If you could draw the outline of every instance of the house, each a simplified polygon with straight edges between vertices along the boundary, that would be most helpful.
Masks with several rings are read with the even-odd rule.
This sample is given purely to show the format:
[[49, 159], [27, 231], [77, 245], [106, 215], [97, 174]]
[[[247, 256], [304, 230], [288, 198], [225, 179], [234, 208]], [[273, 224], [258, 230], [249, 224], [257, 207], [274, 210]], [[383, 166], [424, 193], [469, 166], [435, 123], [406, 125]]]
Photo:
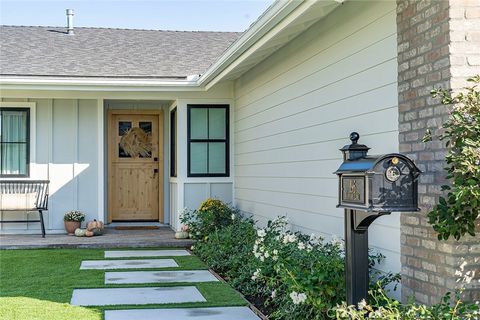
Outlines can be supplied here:
[[[333, 173], [341, 161], [340, 147], [348, 143], [349, 132], [358, 131], [362, 142], [372, 148], [371, 154], [402, 152], [414, 159], [423, 173], [418, 184], [422, 213], [394, 214], [378, 219], [370, 230], [370, 245], [387, 256], [383, 270], [402, 273], [402, 294], [404, 298], [414, 293], [420, 302], [433, 303], [446, 291], [464, 285], [470, 298], [480, 300], [480, 241], [472, 236], [461, 241], [438, 242], [424, 214], [438, 199], [445, 147], [436, 141], [426, 144], [421, 141], [426, 128], [439, 128], [448, 111], [428, 93], [433, 87], [440, 86], [456, 89], [464, 86], [466, 77], [480, 72], [480, 5], [476, 0], [422, 1], [283, 1], [275, 2], [245, 33], [199, 32], [182, 32], [88, 28], [37, 27], [1, 27], [0, 68], [2, 136], [1, 178], [49, 179], [51, 199], [47, 220], [48, 232], [63, 232], [62, 213], [72, 209], [84, 210], [89, 217], [107, 221], [154, 220], [180, 229], [179, 214], [185, 207], [194, 208], [205, 198], [214, 197], [230, 202], [262, 223], [279, 215], [287, 215], [293, 229], [329, 237], [343, 234], [343, 214], [337, 205], [337, 180]], [[2, 232], [36, 232], [37, 224], [2, 225]], [[145, 132], [151, 135], [153, 148], [142, 149]], [[2, 219], [13, 219], [10, 214], [3, 214]]]

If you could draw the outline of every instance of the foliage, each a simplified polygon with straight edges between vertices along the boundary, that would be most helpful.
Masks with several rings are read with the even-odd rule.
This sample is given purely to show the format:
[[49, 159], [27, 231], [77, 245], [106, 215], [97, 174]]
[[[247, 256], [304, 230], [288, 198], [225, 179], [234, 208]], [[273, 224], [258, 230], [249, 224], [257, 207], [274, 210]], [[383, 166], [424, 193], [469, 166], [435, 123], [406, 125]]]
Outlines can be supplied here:
[[219, 200], [210, 198], [201, 203], [198, 209], [193, 211], [185, 209], [180, 218], [182, 224], [186, 225], [193, 239], [203, 239], [209, 234], [220, 228], [227, 226], [232, 223], [232, 215], [235, 215], [235, 209], [231, 208]]
[[[437, 89], [432, 91], [433, 97], [440, 97], [444, 105], [453, 105], [449, 117], [443, 125], [444, 132], [439, 135], [439, 140], [445, 140], [449, 150], [445, 158], [447, 175], [450, 185], [442, 185], [442, 190], [447, 191], [446, 197], [440, 197], [439, 202], [428, 215], [429, 221], [438, 233], [438, 238], [446, 240], [451, 236], [458, 240], [467, 233], [475, 237], [475, 222], [480, 216], [480, 92], [476, 84], [480, 83], [480, 75], [468, 80], [475, 85], [466, 89], [466, 91], [454, 95], [448, 90]], [[428, 130], [423, 141], [432, 141], [432, 133]]]
[[[225, 280], [259, 306], [272, 319], [326, 319], [328, 310], [345, 299], [344, 284], [344, 255], [343, 242], [336, 240], [327, 243], [322, 239], [313, 235], [309, 236], [288, 230], [288, 222], [284, 217], [269, 221], [265, 229], [255, 229], [254, 221], [244, 217], [229, 207], [230, 212], [223, 216], [230, 216], [229, 222], [205, 235], [192, 247], [193, 251], [213, 269], [223, 276]], [[397, 275], [388, 274], [380, 277], [385, 285], [398, 279]], [[371, 267], [385, 258], [378, 254], [370, 254]], [[191, 216], [188, 221], [198, 221]], [[196, 229], [196, 223], [188, 226]], [[372, 273], [372, 277], [380, 278]]]
[[[271, 319], [326, 319], [328, 310], [345, 298], [344, 277], [344, 249], [343, 242], [336, 239], [326, 243], [322, 238], [313, 234], [309, 236], [298, 232], [293, 232], [288, 229], [288, 222], [283, 216], [268, 222], [266, 228], [257, 230], [257, 237], [253, 249], [253, 253], [257, 260], [257, 269], [252, 277], [270, 291], [269, 298], [267, 302], [272, 308]], [[371, 274], [374, 270], [373, 266], [384, 259], [383, 255], [370, 253], [369, 257]], [[384, 285], [388, 285], [390, 279], [395, 281], [396, 277], [390, 275], [389, 277], [382, 277]]]
[[235, 288], [239, 290], [246, 296], [254, 296], [260, 294], [263, 290], [262, 286], [250, 278], [255, 270], [255, 259], [252, 253], [252, 248], [256, 238], [256, 233], [253, 220], [241, 218], [239, 215], [235, 215], [231, 224], [221, 229], [217, 229], [213, 232], [209, 234], [206, 241], [199, 241], [192, 248], [197, 255], [209, 266], [221, 275], [228, 282]]
[[452, 299], [451, 293], [447, 293], [439, 303], [429, 307], [424, 305], [413, 303], [403, 304], [393, 299], [389, 298], [381, 287], [377, 286], [374, 290], [369, 290], [370, 304], [368, 304], [363, 300], [356, 306], [347, 306], [345, 302], [337, 306], [331, 310], [331, 316], [337, 319], [353, 320], [372, 319], [399, 320], [456, 320], [479, 319], [480, 314], [478, 305], [470, 303], [464, 303], [461, 299], [461, 291], [458, 291]]
[[85, 220], [85, 215], [83, 212], [75, 210], [73, 210], [66, 213], [65, 213], [64, 217], [64, 221], [70, 221], [81, 222]]

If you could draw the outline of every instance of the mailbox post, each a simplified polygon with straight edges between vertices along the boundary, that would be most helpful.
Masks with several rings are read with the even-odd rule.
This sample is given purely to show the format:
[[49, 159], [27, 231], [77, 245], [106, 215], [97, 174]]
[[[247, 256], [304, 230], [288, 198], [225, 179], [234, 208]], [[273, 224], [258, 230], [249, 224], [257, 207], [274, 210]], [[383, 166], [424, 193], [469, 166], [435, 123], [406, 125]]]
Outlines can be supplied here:
[[417, 181], [420, 171], [410, 159], [400, 154], [390, 154], [378, 156], [368, 156], [368, 147], [358, 143], [359, 133], [353, 132], [350, 135], [351, 144], [344, 146], [341, 150], [343, 154], [343, 162], [336, 172], [339, 178], [339, 203], [337, 207], [344, 208], [345, 220], [345, 245], [346, 265], [345, 270], [347, 301], [349, 305], [355, 304], [368, 297], [369, 278], [368, 243], [368, 227], [379, 217], [395, 211], [404, 212], [418, 211], [418, 202]]

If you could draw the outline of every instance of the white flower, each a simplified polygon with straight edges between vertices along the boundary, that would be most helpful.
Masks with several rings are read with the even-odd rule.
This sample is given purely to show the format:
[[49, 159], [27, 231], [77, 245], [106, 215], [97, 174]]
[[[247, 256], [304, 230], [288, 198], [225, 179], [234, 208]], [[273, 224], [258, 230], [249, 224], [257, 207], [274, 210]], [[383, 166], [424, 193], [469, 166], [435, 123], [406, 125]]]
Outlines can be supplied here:
[[273, 255], [278, 255], [278, 250], [276, 249], [273, 250]]
[[231, 217], [232, 220], [235, 220], [236, 217], [235, 214], [232, 214]]
[[265, 258], [269, 258], [270, 256], [269, 252], [267, 251], [265, 251], [264, 256]]
[[299, 242], [297, 246], [299, 250], [304, 250], [305, 248], [305, 244], [303, 242]]
[[260, 275], [261, 270], [257, 268], [252, 277], [250, 278], [254, 281], [256, 281]]
[[306, 301], [307, 297], [305, 293], [300, 293], [298, 296], [299, 303], [304, 303]]
[[191, 247], [191, 250], [194, 250], [195, 248], [193, 244]]
[[274, 256], [271, 258], [275, 261], [279, 260], [278, 259], [278, 256]]
[[370, 317], [375, 318], [382, 318], [382, 313], [380, 309], [379, 309], [375, 311], [371, 313], [370, 312]]
[[257, 235], [261, 238], [265, 237], [266, 235], [266, 231], [264, 229], [261, 229], [257, 230]]
[[271, 298], [274, 299], [275, 299], [276, 295], [276, 290], [273, 290], [271, 294]]
[[264, 256], [260, 256], [260, 261], [263, 262], [265, 261], [265, 257]]
[[261, 255], [262, 254], [258, 252], [254, 252], [254, 256], [257, 258], [259, 258]]
[[364, 300], [366, 299], [362, 299], [358, 304], [358, 308], [359, 310], [363, 310], [367, 305], [366, 301]]
[[305, 302], [307, 298], [307, 297], [305, 293], [298, 293], [294, 291], [289, 295], [295, 305], [301, 304]]
[[295, 242], [297, 239], [297, 237], [293, 234], [286, 234], [283, 239], [283, 242], [284, 244], [291, 243]]

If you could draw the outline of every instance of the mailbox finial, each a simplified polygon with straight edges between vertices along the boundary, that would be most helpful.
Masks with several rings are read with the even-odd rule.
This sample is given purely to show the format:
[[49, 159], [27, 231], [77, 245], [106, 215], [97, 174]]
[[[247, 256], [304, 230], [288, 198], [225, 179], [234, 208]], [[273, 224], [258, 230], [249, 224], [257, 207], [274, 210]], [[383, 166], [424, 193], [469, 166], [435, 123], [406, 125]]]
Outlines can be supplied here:
[[350, 135], [350, 139], [352, 142], [352, 144], [357, 144], [358, 141], [360, 137], [359, 133], [355, 132], [352, 132]]
[[350, 139], [352, 143], [350, 145], [346, 145], [341, 149], [340, 149], [344, 155], [344, 160], [355, 160], [366, 157], [369, 149], [366, 145], [361, 144], [357, 144], [360, 137], [359, 133], [353, 131], [350, 135]]

